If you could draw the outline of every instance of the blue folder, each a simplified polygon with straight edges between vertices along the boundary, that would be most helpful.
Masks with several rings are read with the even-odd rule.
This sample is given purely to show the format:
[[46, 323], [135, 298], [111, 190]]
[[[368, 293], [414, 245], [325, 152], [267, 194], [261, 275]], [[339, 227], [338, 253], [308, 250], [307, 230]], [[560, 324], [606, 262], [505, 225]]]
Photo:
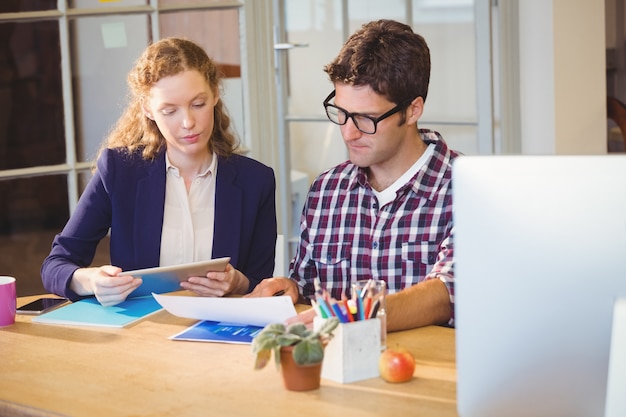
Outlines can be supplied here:
[[92, 326], [117, 327], [124, 327], [141, 319], [162, 309], [161, 305], [151, 296], [129, 299], [115, 306], [104, 307], [93, 297], [80, 300], [33, 318], [32, 322], [36, 323]]

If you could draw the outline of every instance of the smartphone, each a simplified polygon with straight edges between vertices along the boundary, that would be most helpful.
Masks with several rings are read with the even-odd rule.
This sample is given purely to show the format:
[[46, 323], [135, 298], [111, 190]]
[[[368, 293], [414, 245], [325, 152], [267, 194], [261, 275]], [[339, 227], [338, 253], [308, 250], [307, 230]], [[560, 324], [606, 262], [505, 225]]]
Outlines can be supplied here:
[[68, 301], [67, 299], [63, 298], [53, 298], [43, 297], [45, 298], [40, 298], [21, 307], [17, 308], [16, 313], [19, 314], [35, 315], [39, 315], [58, 307]]

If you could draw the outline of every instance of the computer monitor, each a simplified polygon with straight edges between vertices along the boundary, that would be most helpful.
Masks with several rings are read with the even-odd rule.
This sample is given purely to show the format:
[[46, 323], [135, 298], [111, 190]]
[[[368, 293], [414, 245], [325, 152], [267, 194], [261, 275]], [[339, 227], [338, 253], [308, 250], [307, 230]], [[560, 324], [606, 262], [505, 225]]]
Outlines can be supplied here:
[[622, 417], [626, 416], [626, 398], [625, 394], [626, 384], [626, 297], [620, 297], [616, 301], [614, 310], [609, 365], [607, 387], [607, 397], [604, 417]]
[[458, 410], [460, 417], [596, 417], [604, 415], [613, 310], [616, 297], [626, 295], [626, 155], [582, 156], [519, 156], [462, 156], [455, 160], [453, 168], [453, 185], [455, 261], [455, 306]]

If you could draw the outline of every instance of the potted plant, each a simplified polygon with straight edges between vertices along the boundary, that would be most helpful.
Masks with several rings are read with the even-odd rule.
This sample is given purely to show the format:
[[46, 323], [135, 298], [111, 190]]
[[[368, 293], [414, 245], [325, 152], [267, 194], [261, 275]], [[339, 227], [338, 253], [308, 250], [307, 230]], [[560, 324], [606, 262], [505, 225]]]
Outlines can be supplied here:
[[317, 331], [310, 330], [302, 323], [296, 323], [286, 326], [280, 323], [269, 324], [252, 340], [252, 351], [256, 354], [255, 369], [262, 369], [268, 364], [273, 351], [277, 369], [281, 369], [284, 383], [286, 389], [296, 391], [310, 390], [319, 388], [321, 376], [321, 367], [324, 354], [324, 347], [333, 336], [333, 331], [340, 322], [335, 316], [324, 321]]

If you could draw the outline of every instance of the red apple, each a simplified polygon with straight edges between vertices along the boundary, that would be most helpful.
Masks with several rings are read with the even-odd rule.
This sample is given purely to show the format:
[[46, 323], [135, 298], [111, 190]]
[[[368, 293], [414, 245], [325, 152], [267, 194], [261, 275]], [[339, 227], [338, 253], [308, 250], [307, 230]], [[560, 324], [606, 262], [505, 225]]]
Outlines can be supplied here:
[[385, 381], [395, 383], [406, 382], [412, 379], [415, 367], [415, 361], [413, 355], [405, 349], [400, 347], [388, 348], [381, 353], [379, 360], [379, 369], [380, 375]]

